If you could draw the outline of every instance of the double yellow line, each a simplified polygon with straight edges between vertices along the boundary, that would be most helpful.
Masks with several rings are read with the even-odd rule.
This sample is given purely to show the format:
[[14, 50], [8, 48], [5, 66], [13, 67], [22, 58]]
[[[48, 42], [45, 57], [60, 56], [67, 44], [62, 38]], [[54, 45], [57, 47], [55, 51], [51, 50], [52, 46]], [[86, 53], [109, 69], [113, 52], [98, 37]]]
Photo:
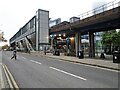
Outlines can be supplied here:
[[18, 86], [18, 85], [13, 77], [13, 76], [10, 72], [8, 68], [5, 64], [2, 64], [3, 69], [5, 73], [5, 75], [7, 79], [10, 89], [19, 90], [20, 90]]

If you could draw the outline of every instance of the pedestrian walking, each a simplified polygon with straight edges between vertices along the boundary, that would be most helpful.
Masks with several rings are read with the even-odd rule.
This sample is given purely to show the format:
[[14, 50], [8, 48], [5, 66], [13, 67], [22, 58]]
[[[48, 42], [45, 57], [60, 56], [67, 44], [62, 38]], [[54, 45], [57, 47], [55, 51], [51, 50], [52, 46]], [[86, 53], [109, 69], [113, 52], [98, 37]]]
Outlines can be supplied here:
[[11, 59], [15, 58], [15, 61], [17, 59], [16, 52], [15, 48], [13, 51], [13, 57], [12, 55]]
[[31, 54], [30, 53], [30, 49], [27, 49], [27, 53]]
[[44, 55], [46, 55], [46, 47], [44, 47]]

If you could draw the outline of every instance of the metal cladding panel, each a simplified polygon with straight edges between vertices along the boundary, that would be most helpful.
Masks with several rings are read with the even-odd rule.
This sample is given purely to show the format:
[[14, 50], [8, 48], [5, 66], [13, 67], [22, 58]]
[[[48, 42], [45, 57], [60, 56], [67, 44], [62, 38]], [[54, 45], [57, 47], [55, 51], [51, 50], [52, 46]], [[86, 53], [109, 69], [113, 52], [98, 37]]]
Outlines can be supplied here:
[[47, 11], [41, 10], [39, 13], [39, 43], [49, 43], [49, 37], [48, 39], [49, 35], [49, 12]]

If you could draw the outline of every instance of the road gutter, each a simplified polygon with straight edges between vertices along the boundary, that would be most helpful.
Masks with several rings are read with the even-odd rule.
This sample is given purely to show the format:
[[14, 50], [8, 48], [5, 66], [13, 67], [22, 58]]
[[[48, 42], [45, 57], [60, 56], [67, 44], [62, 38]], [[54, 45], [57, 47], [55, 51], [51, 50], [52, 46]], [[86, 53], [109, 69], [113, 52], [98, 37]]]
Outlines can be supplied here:
[[[120, 71], [119, 65], [118, 63], [118, 68], [110, 67], [105, 66], [96, 64], [87, 63], [78, 61], [74, 61], [65, 59], [59, 58], [49, 56], [45, 55], [47, 56], [41, 55], [40, 56], [41, 57], [49, 58], [62, 60], [70, 62], [83, 64], [86, 65], [94, 66], [98, 67], [105, 68], [113, 70]], [[38, 54], [33, 54], [31, 55], [38, 56], [39, 56]]]
[[[64, 61], [62, 60], [70, 62], [83, 64], [93, 66], [104, 68], [110, 69], [118, 71], [120, 71], [120, 68], [118, 68], [109, 67], [101, 65], [88, 63], [78, 61], [74, 61], [65, 59], [55, 57], [45, 56], [47, 58], [51, 58], [56, 59], [54, 58]], [[119, 67], [119, 65], [117, 66]]]

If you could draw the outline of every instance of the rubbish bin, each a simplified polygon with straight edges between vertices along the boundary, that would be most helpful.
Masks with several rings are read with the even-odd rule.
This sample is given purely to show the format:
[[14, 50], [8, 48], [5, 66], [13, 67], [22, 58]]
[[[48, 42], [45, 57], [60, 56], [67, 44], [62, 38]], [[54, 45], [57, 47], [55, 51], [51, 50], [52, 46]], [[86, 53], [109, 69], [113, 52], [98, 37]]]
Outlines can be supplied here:
[[79, 59], [83, 59], [84, 58], [84, 54], [82, 50], [79, 50], [78, 53], [78, 57]]
[[114, 51], [113, 54], [113, 63], [120, 63], [120, 51]]
[[60, 56], [60, 51], [58, 50], [56, 50], [55, 53], [56, 56]]
[[60, 51], [59, 50], [55, 50], [53, 53], [53, 55], [60, 56]]

